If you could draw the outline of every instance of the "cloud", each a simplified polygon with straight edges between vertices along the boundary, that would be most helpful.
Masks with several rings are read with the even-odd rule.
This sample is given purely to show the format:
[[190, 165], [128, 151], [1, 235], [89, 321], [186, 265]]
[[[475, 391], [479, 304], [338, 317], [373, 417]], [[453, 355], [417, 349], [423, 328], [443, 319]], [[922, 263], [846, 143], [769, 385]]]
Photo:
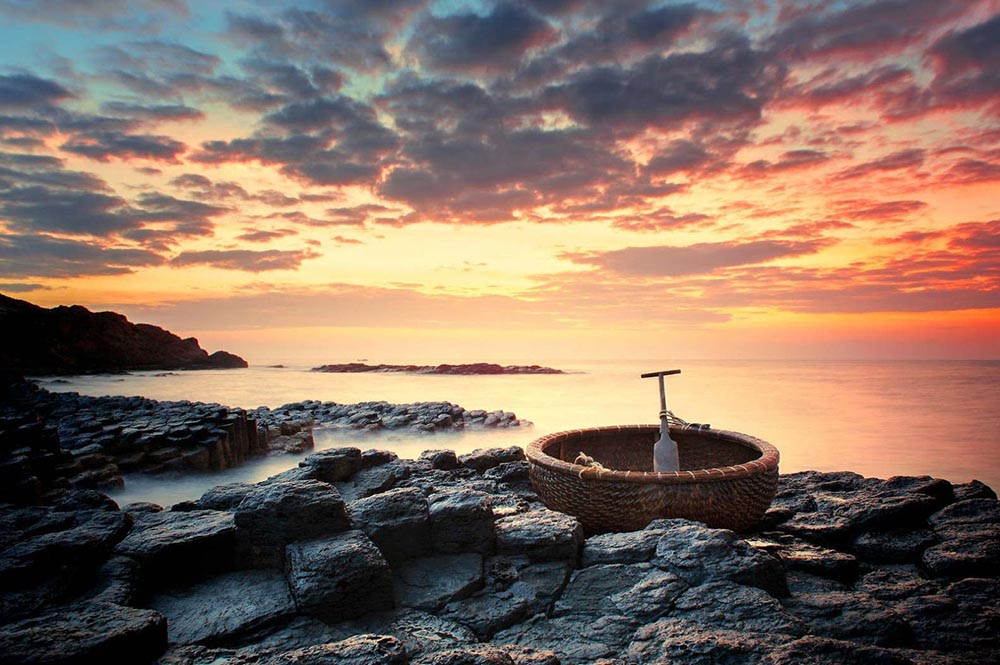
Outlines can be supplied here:
[[204, 111], [181, 104], [151, 105], [136, 104], [121, 102], [107, 102], [101, 105], [101, 112], [154, 122], [167, 121], [185, 121], [200, 120], [206, 117]]
[[754, 123], [760, 120], [764, 105], [773, 94], [782, 77], [780, 69], [773, 66], [764, 54], [753, 50], [745, 38], [729, 34], [706, 51], [677, 53], [666, 56], [651, 55], [629, 67], [605, 65], [585, 69], [572, 74], [566, 81], [546, 87], [543, 102], [561, 109], [576, 121], [590, 125], [607, 125], [619, 128], [680, 127], [687, 121], [704, 121]]
[[278, 229], [276, 230], [248, 230], [244, 233], [238, 236], [237, 239], [249, 242], [257, 242], [266, 243], [278, 239], [292, 235], [298, 234], [294, 229]]
[[925, 202], [917, 200], [899, 200], [882, 202], [862, 199], [841, 200], [834, 203], [838, 216], [856, 221], [895, 222], [900, 221], [927, 207]]
[[115, 159], [123, 160], [144, 159], [173, 163], [178, 163], [179, 157], [188, 149], [185, 144], [167, 136], [159, 135], [126, 134], [112, 131], [100, 132], [80, 133], [61, 145], [60, 150], [81, 155], [97, 161], [105, 162]]
[[102, 30], [124, 30], [134, 32], [156, 32], [161, 28], [164, 20], [186, 18], [189, 14], [186, 0], [0, 0], [0, 9], [6, 16], [15, 16], [20, 19], [49, 23], [69, 27], [92, 28]]
[[829, 156], [825, 152], [807, 149], [801, 149], [784, 152], [775, 163], [768, 160], [757, 160], [741, 167], [741, 174], [747, 177], [754, 178], [769, 176], [783, 172], [806, 169], [811, 169], [830, 160]]
[[852, 179], [869, 176], [874, 173], [907, 169], [912, 169], [920, 166], [924, 163], [926, 150], [917, 148], [898, 151], [871, 161], [860, 163], [838, 172], [834, 177], [840, 180]]
[[620, 274], [643, 277], [668, 277], [711, 273], [722, 268], [765, 263], [777, 259], [812, 254], [829, 245], [827, 240], [793, 241], [758, 240], [745, 242], [702, 243], [686, 246], [631, 247], [619, 250], [578, 254], [566, 254], [562, 256], [578, 264], [591, 265]]
[[298, 268], [303, 261], [319, 255], [310, 250], [227, 250], [183, 251], [170, 261], [171, 265], [180, 267], [196, 265], [205, 265], [220, 269], [250, 272], [254, 273], [275, 270], [292, 270]]
[[842, 61], [846, 59], [864, 60], [875, 59], [924, 39], [930, 29], [961, 16], [969, 8], [963, 3], [940, 2], [936, 0], [855, 0], [843, 3], [820, 3], [782, 23], [768, 41], [769, 48], [784, 58], [805, 59], [836, 57]]
[[51, 106], [64, 100], [74, 97], [73, 93], [55, 81], [44, 79], [28, 73], [17, 73], [8, 75], [0, 75], [0, 109], [26, 109], [31, 110]]
[[39, 233], [23, 234], [8, 233], [0, 236], [0, 276], [11, 278], [39, 277], [66, 278], [93, 275], [118, 275], [132, 273], [136, 268], [162, 265], [166, 260], [158, 253], [147, 250], [104, 246], [90, 242], [57, 238]]
[[42, 290], [47, 290], [51, 288], [39, 283], [7, 282], [9, 283], [0, 283], [0, 292], [15, 293], [24, 293]]
[[505, 1], [497, 3], [487, 15], [471, 13], [449, 15], [444, 17], [428, 16], [417, 26], [414, 34], [407, 46], [408, 50], [418, 55], [425, 66], [445, 71], [500, 71], [512, 67], [530, 49], [539, 47], [555, 37], [555, 30], [546, 20], [523, 6]]

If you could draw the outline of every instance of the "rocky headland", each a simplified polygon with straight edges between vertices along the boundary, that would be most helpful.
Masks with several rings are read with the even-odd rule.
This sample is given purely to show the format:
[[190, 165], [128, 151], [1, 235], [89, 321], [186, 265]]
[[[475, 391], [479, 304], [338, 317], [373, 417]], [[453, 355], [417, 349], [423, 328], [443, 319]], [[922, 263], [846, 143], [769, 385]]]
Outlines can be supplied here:
[[776, 500], [754, 532], [739, 534], [683, 520], [661, 520], [630, 533], [586, 534], [574, 518], [545, 509], [531, 487], [523, 451], [516, 447], [458, 455], [448, 450], [429, 450], [415, 460], [398, 459], [392, 452], [339, 448], [312, 454], [294, 468], [255, 485], [238, 483], [216, 487], [199, 498], [166, 508], [149, 503], [120, 506], [96, 491], [78, 490], [52, 494], [45, 505], [0, 505], [0, 663], [158, 662], [162, 665], [315, 663], [447, 665], [524, 665], [658, 663], [881, 663], [952, 664], [997, 662], [1000, 655], [1000, 506], [993, 491], [979, 482], [959, 484], [928, 477], [867, 478], [851, 473], [805, 472], [781, 476]]
[[414, 435], [469, 429], [511, 428], [530, 424], [503, 410], [469, 410], [448, 402], [426, 402], [406, 404], [371, 402], [348, 404], [314, 401], [296, 402], [272, 409], [265, 407], [248, 410], [211, 403], [158, 401], [141, 397], [94, 397], [48, 391], [18, 377], [0, 380], [0, 501], [38, 502], [51, 492], [69, 489], [110, 489], [124, 486], [123, 473], [145, 473], [217, 471], [239, 465], [251, 457], [284, 453], [299, 454], [314, 448], [313, 428], [342, 429], [359, 432], [403, 431]]
[[0, 294], [0, 328], [3, 332], [3, 342], [0, 346], [0, 371], [29, 375], [75, 374], [140, 370], [213, 369], [245, 368], [249, 364], [243, 359], [224, 350], [210, 354], [201, 348], [196, 338], [183, 339], [157, 326], [131, 323], [122, 315], [112, 312], [93, 312], [81, 306], [61, 306], [48, 309]]
[[511, 365], [503, 366], [498, 364], [486, 363], [423, 365], [399, 365], [383, 364], [373, 365], [362, 363], [348, 363], [344, 364], [331, 364], [314, 367], [309, 371], [331, 373], [402, 373], [425, 374], [470, 375], [565, 374], [562, 370], [536, 365]]

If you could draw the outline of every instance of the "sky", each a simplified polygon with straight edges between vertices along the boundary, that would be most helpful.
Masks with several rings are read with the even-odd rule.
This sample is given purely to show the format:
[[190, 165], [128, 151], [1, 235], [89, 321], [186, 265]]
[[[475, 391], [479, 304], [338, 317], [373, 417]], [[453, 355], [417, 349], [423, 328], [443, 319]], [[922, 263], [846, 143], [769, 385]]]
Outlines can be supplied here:
[[513, 358], [1000, 358], [1000, 0], [698, 0], [686, 2], [567, 0], [308, 0], [267, 2], [198, 0], [0, 0], [0, 292], [48, 307], [67, 304], [114, 310], [260, 362], [267, 360], [489, 360]]

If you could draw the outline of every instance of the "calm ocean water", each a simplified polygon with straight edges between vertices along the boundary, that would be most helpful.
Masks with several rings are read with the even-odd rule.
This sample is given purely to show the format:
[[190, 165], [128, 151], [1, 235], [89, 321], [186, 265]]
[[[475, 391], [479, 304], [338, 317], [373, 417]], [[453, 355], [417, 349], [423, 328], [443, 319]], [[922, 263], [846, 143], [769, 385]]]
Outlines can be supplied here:
[[[317, 449], [342, 445], [391, 449], [408, 458], [428, 448], [451, 448], [461, 453], [479, 447], [525, 445], [543, 434], [580, 427], [657, 422], [658, 393], [655, 379], [640, 380], [639, 373], [679, 367], [684, 373], [667, 379], [668, 407], [685, 420], [711, 423], [714, 428], [740, 431], [768, 440], [781, 451], [781, 472], [808, 470], [852, 470], [867, 476], [932, 475], [960, 483], [975, 478], [1000, 489], [1000, 361], [628, 361], [533, 361], [573, 372], [565, 375], [483, 376], [441, 376], [390, 374], [328, 374], [307, 372], [308, 367], [254, 367], [238, 370], [72, 377], [65, 383], [40, 382], [47, 389], [94, 395], [140, 395], [161, 400], [199, 400], [249, 408], [313, 399], [350, 403], [377, 399], [392, 402], [449, 401], [470, 409], [505, 409], [535, 423], [533, 428], [416, 436], [393, 434], [358, 436], [316, 431]], [[127, 488], [115, 496], [121, 502], [147, 500], [165, 504], [196, 497], [213, 485], [240, 480], [253, 482], [296, 465], [300, 457], [284, 456], [264, 459], [222, 473], [179, 477], [127, 477]]]

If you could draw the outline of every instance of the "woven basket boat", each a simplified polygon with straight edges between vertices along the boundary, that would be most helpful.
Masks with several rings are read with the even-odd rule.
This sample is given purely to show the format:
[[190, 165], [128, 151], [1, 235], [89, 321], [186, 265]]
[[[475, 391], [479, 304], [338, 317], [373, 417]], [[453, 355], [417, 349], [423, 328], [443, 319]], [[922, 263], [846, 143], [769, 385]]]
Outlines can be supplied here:
[[[549, 434], [531, 443], [526, 451], [532, 485], [548, 508], [576, 516], [589, 534], [641, 529], [654, 519], [669, 517], [697, 520], [713, 527], [746, 530], [758, 522], [773, 500], [778, 480], [779, 451], [767, 442], [741, 433], [677, 426], [670, 426], [670, 435], [678, 444], [681, 471], [655, 474], [652, 470], [652, 448], [659, 436], [659, 425], [629, 425], [583, 429]], [[579, 465], [572, 462], [581, 451], [606, 468]]]

